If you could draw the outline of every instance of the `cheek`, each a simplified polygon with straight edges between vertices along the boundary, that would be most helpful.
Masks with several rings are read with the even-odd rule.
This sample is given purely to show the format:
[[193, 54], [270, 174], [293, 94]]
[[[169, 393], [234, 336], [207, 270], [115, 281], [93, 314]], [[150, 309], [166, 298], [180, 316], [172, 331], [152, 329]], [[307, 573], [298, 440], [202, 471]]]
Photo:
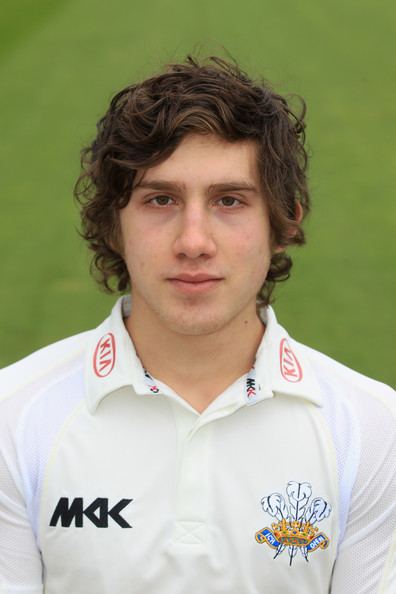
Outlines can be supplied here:
[[123, 257], [129, 272], [130, 276], [139, 271], [144, 263], [144, 258], [141, 257], [141, 243], [134, 238], [134, 235], [129, 229], [127, 233], [124, 227], [123, 232]]
[[244, 270], [244, 275], [249, 277], [251, 283], [260, 283], [264, 282], [266, 276], [270, 265], [272, 254], [271, 244], [269, 234], [263, 233], [263, 229], [254, 229], [250, 228], [239, 240], [237, 244], [234, 246], [235, 252], [238, 256], [241, 268]]
[[131, 276], [139, 274], [148, 274], [153, 271], [161, 265], [161, 257], [163, 253], [163, 249], [161, 249], [161, 243], [158, 238], [158, 233], [152, 233], [136, 229], [135, 228], [124, 242], [124, 259]]
[[265, 228], [254, 226], [250, 226], [245, 228], [244, 232], [239, 237], [234, 250], [243, 257], [248, 258], [253, 262], [255, 260], [264, 261], [271, 257], [272, 251], [270, 233], [270, 231]]

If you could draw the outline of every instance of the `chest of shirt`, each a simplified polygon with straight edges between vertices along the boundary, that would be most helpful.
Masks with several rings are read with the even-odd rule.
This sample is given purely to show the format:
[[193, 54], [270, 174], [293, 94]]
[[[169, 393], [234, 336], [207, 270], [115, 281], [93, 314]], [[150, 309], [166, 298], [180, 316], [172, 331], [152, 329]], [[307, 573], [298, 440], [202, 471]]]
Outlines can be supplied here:
[[45, 568], [46, 594], [88, 593], [94, 580], [96, 594], [152, 593], [160, 591], [171, 594], [220, 591], [255, 593], [267, 591], [286, 592], [327, 592], [336, 550], [338, 534], [338, 500], [335, 460], [331, 441], [316, 406], [283, 397], [277, 397], [214, 419], [200, 417], [165, 398], [131, 397], [126, 389], [103, 400], [94, 416], [81, 407], [64, 424], [51, 447], [42, 482], [39, 505], [39, 542]]

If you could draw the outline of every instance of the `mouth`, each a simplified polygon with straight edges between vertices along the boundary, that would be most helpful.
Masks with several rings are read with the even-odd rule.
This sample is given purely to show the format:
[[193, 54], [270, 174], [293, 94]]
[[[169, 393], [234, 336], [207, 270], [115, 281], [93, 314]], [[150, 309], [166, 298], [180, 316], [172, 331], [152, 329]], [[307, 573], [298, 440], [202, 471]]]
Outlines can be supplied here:
[[214, 289], [219, 285], [223, 278], [203, 274], [193, 275], [183, 274], [168, 279], [168, 282], [177, 290], [184, 293], [191, 294], [204, 293]]

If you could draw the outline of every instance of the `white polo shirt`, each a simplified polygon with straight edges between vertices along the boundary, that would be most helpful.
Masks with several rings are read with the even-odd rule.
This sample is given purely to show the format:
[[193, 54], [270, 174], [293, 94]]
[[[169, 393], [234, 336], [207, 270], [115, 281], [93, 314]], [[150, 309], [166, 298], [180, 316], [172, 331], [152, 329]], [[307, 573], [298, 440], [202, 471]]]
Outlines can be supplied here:
[[142, 367], [123, 322], [129, 301], [120, 299], [109, 317], [95, 330], [72, 337], [41, 350], [0, 372], [0, 593], [51, 594], [260, 594], [265, 592], [285, 594], [367, 594], [396, 592], [396, 399], [393, 391], [292, 340], [277, 322], [271, 307], [264, 312], [266, 331], [251, 372], [234, 383], [200, 414], [168, 387], [152, 378]]

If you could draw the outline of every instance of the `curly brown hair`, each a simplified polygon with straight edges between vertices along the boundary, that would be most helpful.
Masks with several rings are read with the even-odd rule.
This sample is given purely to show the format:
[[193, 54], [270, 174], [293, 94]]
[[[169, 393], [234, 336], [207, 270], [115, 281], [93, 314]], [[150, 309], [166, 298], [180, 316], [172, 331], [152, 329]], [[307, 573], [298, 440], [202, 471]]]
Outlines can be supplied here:
[[[97, 135], [93, 142], [82, 151], [82, 172], [75, 186], [75, 195], [81, 206], [82, 234], [94, 254], [90, 268], [100, 284], [109, 292], [124, 292], [130, 287], [130, 279], [122, 254], [119, 212], [129, 202], [137, 170], [148, 168], [167, 159], [186, 135], [191, 133], [214, 134], [230, 142], [250, 139], [257, 143], [258, 166], [268, 206], [273, 245], [285, 247], [305, 243], [304, 233], [296, 216], [296, 205], [300, 202], [303, 219], [309, 210], [310, 201], [306, 178], [307, 158], [304, 129], [305, 103], [300, 97], [301, 110], [298, 114], [293, 111], [286, 98], [274, 92], [267, 81], [254, 82], [234, 63], [215, 57], [200, 62], [188, 55], [184, 63], [170, 65], [161, 73], [142, 82], [128, 86], [115, 95], [107, 112], [97, 125]], [[268, 305], [276, 282], [289, 278], [292, 260], [283, 250], [273, 255], [266, 279], [257, 297], [260, 304]]]

